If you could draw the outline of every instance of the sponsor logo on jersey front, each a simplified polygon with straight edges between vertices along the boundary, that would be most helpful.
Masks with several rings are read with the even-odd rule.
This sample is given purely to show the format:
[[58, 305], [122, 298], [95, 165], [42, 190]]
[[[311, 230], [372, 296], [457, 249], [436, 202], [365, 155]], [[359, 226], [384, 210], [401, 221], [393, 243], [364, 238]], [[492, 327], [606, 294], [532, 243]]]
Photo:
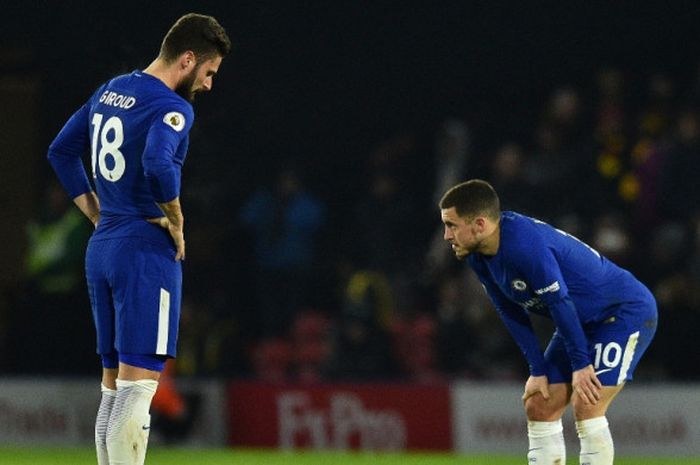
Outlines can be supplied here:
[[185, 119], [183, 114], [178, 112], [168, 112], [164, 117], [163, 122], [173, 128], [175, 131], [180, 132], [185, 126]]
[[538, 298], [534, 297], [523, 302], [517, 302], [523, 309], [528, 310], [542, 310], [547, 308], [545, 303]]

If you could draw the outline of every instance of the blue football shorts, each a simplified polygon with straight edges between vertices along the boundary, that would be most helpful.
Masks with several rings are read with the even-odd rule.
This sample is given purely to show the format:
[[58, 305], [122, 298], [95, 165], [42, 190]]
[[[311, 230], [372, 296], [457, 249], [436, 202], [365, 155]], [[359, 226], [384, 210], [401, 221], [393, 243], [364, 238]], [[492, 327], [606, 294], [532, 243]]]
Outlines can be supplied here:
[[[616, 386], [633, 379], [633, 373], [641, 358], [654, 337], [657, 325], [657, 309], [653, 298], [643, 302], [620, 305], [614, 315], [601, 322], [585, 325], [584, 329], [589, 345], [589, 350], [597, 376], [603, 386]], [[547, 365], [547, 374], [549, 383], [572, 383], [572, 369], [570, 359], [567, 353], [562, 335], [556, 330], [544, 354]]]
[[147, 241], [141, 238], [131, 237], [105, 240], [90, 241], [86, 253], [86, 272], [89, 294], [97, 335], [97, 353], [104, 356], [115, 351], [123, 354], [163, 355], [175, 358], [180, 314], [182, 281], [181, 262], [174, 260], [175, 253], [172, 246], [162, 245]]

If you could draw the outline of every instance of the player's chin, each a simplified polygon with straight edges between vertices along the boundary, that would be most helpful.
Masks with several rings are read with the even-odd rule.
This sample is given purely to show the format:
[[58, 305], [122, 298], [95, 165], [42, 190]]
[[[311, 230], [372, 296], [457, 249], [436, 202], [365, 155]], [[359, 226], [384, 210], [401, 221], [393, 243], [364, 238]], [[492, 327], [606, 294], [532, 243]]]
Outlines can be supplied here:
[[455, 254], [455, 257], [459, 260], [464, 260], [467, 256], [469, 253], [468, 251], [460, 248], [454, 248], [453, 250]]

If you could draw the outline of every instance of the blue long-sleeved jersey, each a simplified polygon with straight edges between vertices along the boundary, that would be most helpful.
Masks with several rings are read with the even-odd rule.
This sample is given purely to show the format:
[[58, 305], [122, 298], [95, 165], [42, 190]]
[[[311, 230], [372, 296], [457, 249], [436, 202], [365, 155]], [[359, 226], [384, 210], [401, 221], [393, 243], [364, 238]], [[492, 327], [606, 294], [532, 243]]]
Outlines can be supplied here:
[[619, 267], [576, 238], [541, 221], [513, 212], [503, 212], [501, 216], [499, 249], [496, 255], [470, 254], [467, 259], [483, 285], [501, 317], [527, 359], [531, 374], [537, 376], [545, 374], [544, 358], [529, 318], [529, 312], [552, 318], [564, 341], [574, 370], [581, 369], [591, 363], [585, 331], [586, 327], [604, 321], [614, 314], [619, 305], [647, 300], [649, 290], [629, 272]]
[[64, 187], [72, 198], [92, 190], [81, 159], [85, 152], [91, 150], [91, 166], [95, 187], [100, 203], [100, 219], [94, 238], [105, 238], [130, 236], [163, 238], [163, 233], [144, 221], [147, 218], [163, 216], [156, 203], [164, 203], [179, 196], [181, 171], [188, 147], [188, 134], [194, 119], [192, 106], [157, 78], [139, 71], [113, 78], [100, 87], [92, 96], [69, 120], [49, 147], [48, 158]]

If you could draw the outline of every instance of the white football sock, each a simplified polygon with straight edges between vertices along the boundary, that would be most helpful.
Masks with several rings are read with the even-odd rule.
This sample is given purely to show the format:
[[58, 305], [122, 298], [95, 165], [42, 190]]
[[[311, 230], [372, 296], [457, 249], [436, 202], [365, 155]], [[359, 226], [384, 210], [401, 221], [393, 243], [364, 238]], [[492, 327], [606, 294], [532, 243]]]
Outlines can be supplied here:
[[614, 458], [614, 445], [606, 417], [603, 416], [576, 422], [576, 431], [581, 443], [580, 462], [581, 465], [612, 465]]
[[107, 388], [103, 383], [101, 389], [102, 395], [95, 423], [95, 441], [98, 465], [109, 465], [106, 437], [109, 420], [116, 397], [118, 391]]
[[566, 459], [566, 452], [561, 419], [549, 422], [539, 421], [528, 421], [528, 428], [529, 448], [527, 456], [529, 463], [540, 465], [565, 465]]
[[149, 411], [152, 398], [156, 391], [158, 385], [157, 381], [148, 379], [133, 381], [128, 381], [117, 379], [117, 394], [107, 430], [107, 446], [109, 458], [109, 465], [144, 465], [150, 427], [150, 416]]

